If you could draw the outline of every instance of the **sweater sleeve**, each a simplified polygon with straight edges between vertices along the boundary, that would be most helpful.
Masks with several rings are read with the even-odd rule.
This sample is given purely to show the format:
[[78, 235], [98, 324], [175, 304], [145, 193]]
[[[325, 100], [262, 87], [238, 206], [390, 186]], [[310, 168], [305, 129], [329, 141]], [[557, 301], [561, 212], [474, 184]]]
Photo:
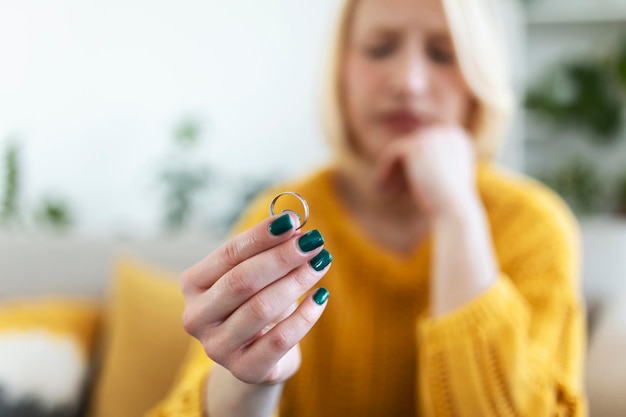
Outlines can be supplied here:
[[575, 222], [567, 210], [558, 205], [549, 209], [517, 216], [509, 232], [498, 240], [501, 275], [495, 285], [488, 291], [461, 308], [440, 318], [427, 318], [419, 321], [417, 327], [419, 354], [418, 388], [422, 415], [429, 416], [586, 416], [586, 407], [582, 387], [582, 366], [584, 339], [584, 307], [578, 292], [578, 237]]

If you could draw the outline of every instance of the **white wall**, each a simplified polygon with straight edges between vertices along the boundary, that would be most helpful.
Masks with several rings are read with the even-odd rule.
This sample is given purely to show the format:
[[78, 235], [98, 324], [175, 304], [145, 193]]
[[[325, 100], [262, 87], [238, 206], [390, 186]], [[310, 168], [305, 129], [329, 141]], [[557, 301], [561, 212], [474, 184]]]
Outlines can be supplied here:
[[25, 170], [25, 199], [30, 203], [47, 189], [67, 197], [76, 208], [82, 231], [99, 234], [122, 230], [125, 234], [150, 232], [156, 226], [158, 198], [151, 183], [170, 142], [172, 128], [186, 115], [194, 115], [209, 127], [201, 157], [227, 171], [237, 173], [279, 172], [289, 174], [306, 171], [325, 159], [326, 151], [318, 126], [317, 89], [333, 0], [306, 2], [286, 0], [171, 1], [159, 0], [109, 0], [99, 3], [70, 0], [52, 2], [32, 0], [16, 1], [0, 0], [0, 147], [14, 132], [22, 139]]

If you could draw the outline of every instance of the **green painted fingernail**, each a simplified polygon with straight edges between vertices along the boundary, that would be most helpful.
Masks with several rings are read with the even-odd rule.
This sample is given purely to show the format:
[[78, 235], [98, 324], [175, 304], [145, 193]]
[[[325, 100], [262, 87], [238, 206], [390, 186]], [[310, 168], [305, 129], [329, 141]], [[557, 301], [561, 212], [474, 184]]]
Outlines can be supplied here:
[[324, 244], [324, 240], [321, 234], [318, 230], [311, 230], [305, 234], [300, 237], [298, 241], [298, 245], [303, 252], [308, 252], [312, 251], [317, 248], [318, 248]]
[[284, 214], [273, 221], [269, 226], [269, 230], [272, 235], [277, 236], [282, 234], [292, 229], [293, 227], [293, 223], [290, 214]]
[[309, 261], [310, 266], [317, 271], [321, 271], [325, 268], [331, 263], [332, 259], [332, 255], [325, 249], [324, 249]]
[[282, 212], [280, 213], [292, 213], [296, 215], [301, 222], [301, 218], [298, 212], [297, 212], [293, 210], [285, 209], [280, 211]]
[[327, 300], [329, 298], [329, 294], [330, 294], [328, 290], [322, 287], [316, 291], [316, 292], [313, 297], [314, 302], [320, 306], [324, 304]]

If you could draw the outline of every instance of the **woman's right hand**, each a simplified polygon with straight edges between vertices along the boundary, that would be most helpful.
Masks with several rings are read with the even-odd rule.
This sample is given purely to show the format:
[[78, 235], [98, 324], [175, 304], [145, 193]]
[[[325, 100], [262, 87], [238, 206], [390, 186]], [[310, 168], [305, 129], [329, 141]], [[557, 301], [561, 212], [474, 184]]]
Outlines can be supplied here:
[[300, 221], [294, 213], [286, 212], [267, 219], [233, 238], [181, 275], [181, 284], [186, 300], [183, 322], [185, 330], [201, 342], [209, 358], [228, 370], [237, 379], [248, 384], [279, 384], [287, 380], [299, 369], [301, 358], [298, 343], [319, 319], [326, 305], [327, 290], [321, 289], [313, 296], [309, 295], [298, 306], [298, 299], [308, 292], [327, 272], [332, 258], [323, 247], [323, 238], [316, 229], [304, 234], [296, 230]]

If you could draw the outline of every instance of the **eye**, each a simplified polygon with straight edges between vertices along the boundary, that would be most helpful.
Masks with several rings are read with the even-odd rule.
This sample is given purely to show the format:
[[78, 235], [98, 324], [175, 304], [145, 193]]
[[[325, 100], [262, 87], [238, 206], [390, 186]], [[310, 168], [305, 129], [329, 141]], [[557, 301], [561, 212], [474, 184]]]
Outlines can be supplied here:
[[381, 44], [366, 48], [366, 53], [370, 58], [378, 60], [379, 59], [383, 59], [391, 55], [395, 51], [396, 47], [395, 42], [386, 42]]
[[436, 63], [444, 66], [453, 65], [455, 62], [455, 57], [454, 53], [450, 47], [438, 45], [430, 45], [427, 51], [428, 55], [432, 61]]

